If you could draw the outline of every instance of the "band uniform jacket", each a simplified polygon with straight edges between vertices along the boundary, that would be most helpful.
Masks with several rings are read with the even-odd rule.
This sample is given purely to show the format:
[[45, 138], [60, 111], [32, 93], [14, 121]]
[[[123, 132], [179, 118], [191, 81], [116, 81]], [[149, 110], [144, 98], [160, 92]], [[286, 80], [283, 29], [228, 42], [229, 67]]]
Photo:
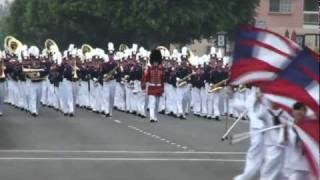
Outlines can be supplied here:
[[146, 84], [148, 81], [148, 89], [147, 91], [148, 95], [159, 96], [160, 96], [163, 94], [164, 90], [164, 69], [162, 65], [152, 65], [151, 67], [147, 68], [141, 81], [142, 82], [141, 85], [142, 89], [146, 89]]

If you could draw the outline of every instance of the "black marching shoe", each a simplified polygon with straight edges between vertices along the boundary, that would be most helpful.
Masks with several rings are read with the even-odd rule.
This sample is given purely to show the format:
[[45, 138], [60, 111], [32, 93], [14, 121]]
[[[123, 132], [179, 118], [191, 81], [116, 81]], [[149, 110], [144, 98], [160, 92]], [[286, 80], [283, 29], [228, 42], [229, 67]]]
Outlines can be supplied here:
[[70, 112], [69, 117], [73, 117], [74, 115], [75, 114], [71, 113]]
[[151, 118], [150, 123], [155, 123], [156, 121], [152, 119]]
[[216, 116], [215, 119], [216, 121], [220, 121], [219, 116]]

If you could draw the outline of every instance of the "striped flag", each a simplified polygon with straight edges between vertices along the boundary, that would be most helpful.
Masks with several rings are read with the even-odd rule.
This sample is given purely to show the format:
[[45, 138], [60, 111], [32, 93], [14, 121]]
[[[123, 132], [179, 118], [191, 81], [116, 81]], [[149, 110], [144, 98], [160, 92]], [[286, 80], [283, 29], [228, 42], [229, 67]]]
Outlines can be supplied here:
[[259, 85], [261, 89], [265, 96], [285, 109], [291, 109], [294, 103], [299, 102], [303, 103], [308, 107], [309, 111], [308, 115], [314, 114], [319, 118], [319, 90], [320, 92], [319, 83], [319, 60], [318, 56], [313, 53], [310, 49], [305, 48], [304, 50], [299, 53], [299, 54], [286, 69], [278, 73], [277, 78], [273, 81], [269, 83], [264, 83]]
[[298, 45], [286, 38], [276, 33], [263, 29], [258, 28], [251, 26], [241, 26], [238, 30], [236, 34], [236, 40], [233, 61], [230, 78], [231, 84], [235, 85], [246, 84], [255, 84], [260, 82], [264, 82], [274, 80], [276, 77], [277, 73], [284, 69], [290, 64], [292, 60], [300, 50]]

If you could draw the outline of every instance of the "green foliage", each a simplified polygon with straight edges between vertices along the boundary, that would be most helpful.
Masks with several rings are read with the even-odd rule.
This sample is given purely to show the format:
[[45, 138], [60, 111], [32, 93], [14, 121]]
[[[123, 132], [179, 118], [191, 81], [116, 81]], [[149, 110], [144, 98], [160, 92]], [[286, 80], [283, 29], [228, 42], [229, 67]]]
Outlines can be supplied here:
[[33, 43], [42, 46], [45, 39], [50, 38], [55, 39], [60, 46], [65, 47], [71, 42], [80, 45], [83, 43], [88, 43], [96, 46], [105, 47], [108, 41], [118, 43], [138, 43], [147, 47], [151, 47], [160, 44], [178, 43], [179, 44], [187, 43], [194, 39], [207, 38], [219, 31], [229, 31], [239, 24], [244, 23], [250, 23], [253, 19], [255, 10], [258, 0], [234, 0], [232, 1], [220, 0], [125, 0], [30, 0], [15, 0], [10, 9], [10, 14], [7, 19], [9, 32], [26, 43]]

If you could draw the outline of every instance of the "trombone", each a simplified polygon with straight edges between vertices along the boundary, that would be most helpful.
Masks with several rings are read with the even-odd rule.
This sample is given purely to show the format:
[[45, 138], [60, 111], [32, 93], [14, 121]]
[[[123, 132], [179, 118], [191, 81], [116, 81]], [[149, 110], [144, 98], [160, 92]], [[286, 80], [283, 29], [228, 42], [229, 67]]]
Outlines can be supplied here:
[[209, 88], [208, 92], [211, 93], [221, 90], [223, 87], [223, 85], [225, 85], [229, 79], [228, 77], [227, 79], [225, 79], [209, 87]]
[[[197, 64], [196, 60], [197, 60], [194, 55], [192, 51], [188, 48], [187, 51], [187, 58], [188, 62], [192, 65], [196, 65]], [[176, 85], [177, 87], [181, 87], [187, 84], [187, 80], [193, 75], [193, 72], [189, 74], [183, 78], [177, 81]]]

